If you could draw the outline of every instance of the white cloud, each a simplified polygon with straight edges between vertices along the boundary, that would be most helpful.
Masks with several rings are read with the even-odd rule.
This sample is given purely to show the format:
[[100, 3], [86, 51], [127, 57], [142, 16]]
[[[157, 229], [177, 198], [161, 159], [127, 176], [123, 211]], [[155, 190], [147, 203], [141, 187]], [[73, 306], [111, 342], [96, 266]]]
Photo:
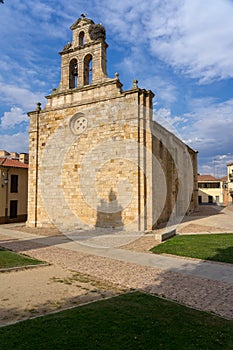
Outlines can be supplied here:
[[33, 16], [34, 15], [36, 18], [39, 12], [41, 20], [46, 21], [48, 21], [51, 17], [55, 10], [56, 9], [52, 7], [47, 4], [44, 3], [40, 1], [28, 1], [28, 3], [30, 6], [30, 8], [29, 8]]
[[173, 116], [171, 110], [166, 108], [161, 108], [159, 109], [154, 109], [154, 112], [153, 119], [156, 121], [168, 130], [176, 135], [177, 137], [182, 138], [182, 136], [180, 130], [180, 125], [186, 123], [188, 119], [182, 116]]
[[159, 78], [159, 76], [157, 76], [154, 80], [153, 82], [156, 87], [156, 92], [155, 90], [156, 96], [156, 98], [160, 101], [164, 102], [167, 106], [168, 105], [172, 104], [177, 101], [177, 87], [172, 83], [163, 79]]
[[221, 103], [216, 102], [212, 102], [207, 103], [208, 99], [203, 99], [202, 103], [200, 98], [197, 102], [194, 99], [193, 108], [193, 112], [188, 114], [184, 114], [183, 117], [189, 120], [189, 125], [183, 132], [183, 137], [184, 141], [190, 143], [195, 148], [199, 150], [203, 156], [209, 155], [214, 157], [217, 153], [221, 155], [226, 153], [226, 150], [231, 150], [232, 148], [233, 113], [233, 98]]
[[233, 2], [228, 0], [171, 0], [167, 1], [161, 0], [152, 0], [149, 7], [146, 2], [140, 2], [140, 4], [133, 4], [129, 1], [119, 1], [117, 2], [101, 1], [102, 14], [99, 15], [105, 18], [105, 22], [113, 33], [119, 38], [118, 43], [121, 44], [121, 40], [128, 42], [133, 46], [145, 45], [149, 45], [152, 54], [168, 64], [193, 78], [197, 78], [201, 83], [205, 83], [218, 79], [225, 79], [233, 76], [233, 63], [232, 59], [233, 53]]
[[212, 175], [220, 177], [225, 175], [226, 171], [226, 163], [233, 160], [232, 141], [233, 119], [233, 98], [220, 103], [211, 98], [198, 99], [190, 100], [190, 107], [193, 112], [184, 114], [179, 116], [174, 116], [170, 109], [162, 108], [155, 110], [154, 115], [154, 119], [176, 135], [193, 148], [199, 152], [198, 158], [200, 166], [199, 173], [211, 173]]
[[8, 85], [0, 82], [0, 101], [7, 103], [10, 105], [16, 105], [20, 106], [24, 110], [34, 110], [38, 101], [42, 101], [44, 98], [44, 94], [40, 93], [34, 93], [32, 92], [28, 89], [22, 88], [12, 85]]
[[212, 157], [206, 157], [205, 159], [205, 163], [200, 165], [199, 169], [199, 173], [204, 174], [210, 174], [218, 178], [220, 178], [226, 176], [227, 172], [227, 168], [226, 164], [230, 162], [232, 162], [233, 156], [230, 154], [223, 154], [221, 155], [216, 155]]
[[1, 134], [0, 141], [0, 149], [4, 149], [10, 152], [17, 152], [21, 153], [28, 152], [28, 133], [26, 132], [22, 132], [24, 133], [18, 133], [11, 135], [6, 135], [8, 134], [2, 135]]
[[23, 122], [28, 122], [28, 116], [24, 113], [23, 113], [22, 109], [17, 107], [13, 107], [10, 112], [5, 112], [1, 119], [1, 128], [6, 129], [14, 127], [14, 126]]
[[154, 12], [151, 14], [151, 18], [149, 26], [151, 30], [151, 48], [152, 52], [168, 63], [194, 78], [200, 79], [200, 82], [208, 82], [214, 79], [223, 79], [233, 77], [233, 63], [231, 58], [233, 54], [233, 24], [232, 20], [233, 14], [233, 3], [227, 0], [208, 0], [204, 1], [200, 0], [191, 0], [179, 1], [170, 1], [165, 7], [161, 14], [162, 22], [158, 18], [158, 13]]

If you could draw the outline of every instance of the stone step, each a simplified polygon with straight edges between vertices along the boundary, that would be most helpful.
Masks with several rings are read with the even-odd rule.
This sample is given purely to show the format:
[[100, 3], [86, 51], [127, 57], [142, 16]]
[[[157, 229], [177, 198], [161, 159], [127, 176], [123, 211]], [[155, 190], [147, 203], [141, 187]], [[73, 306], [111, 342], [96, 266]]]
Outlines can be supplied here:
[[170, 229], [172, 230], [167, 230], [163, 232], [157, 233], [155, 235], [155, 240], [161, 242], [162, 242], [169, 239], [174, 236], [176, 235], [176, 229]]

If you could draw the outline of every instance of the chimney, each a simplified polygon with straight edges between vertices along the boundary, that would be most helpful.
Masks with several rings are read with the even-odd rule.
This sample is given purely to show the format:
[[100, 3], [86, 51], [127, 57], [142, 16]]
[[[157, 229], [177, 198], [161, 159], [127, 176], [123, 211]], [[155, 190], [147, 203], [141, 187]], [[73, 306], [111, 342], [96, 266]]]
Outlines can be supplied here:
[[20, 153], [19, 156], [19, 161], [25, 164], [28, 164], [29, 162], [29, 154], [27, 153]]

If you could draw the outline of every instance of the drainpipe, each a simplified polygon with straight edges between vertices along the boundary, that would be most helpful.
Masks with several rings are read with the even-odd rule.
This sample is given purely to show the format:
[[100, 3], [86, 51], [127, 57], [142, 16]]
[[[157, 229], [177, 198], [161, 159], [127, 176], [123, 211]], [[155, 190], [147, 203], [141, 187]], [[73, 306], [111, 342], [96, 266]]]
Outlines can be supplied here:
[[39, 101], [37, 104], [36, 113], [37, 111], [36, 124], [37, 131], [36, 138], [36, 173], [35, 196], [35, 227], [37, 227], [37, 213], [38, 207], [37, 209], [38, 203], [38, 161], [39, 143], [39, 124], [40, 118], [41, 104]]
[[8, 187], [9, 182], [8, 173], [10, 169], [8, 167], [7, 170], [6, 176], [4, 180], [5, 185], [6, 189], [6, 195], [5, 210], [5, 223], [8, 223], [8, 189], [9, 185]]

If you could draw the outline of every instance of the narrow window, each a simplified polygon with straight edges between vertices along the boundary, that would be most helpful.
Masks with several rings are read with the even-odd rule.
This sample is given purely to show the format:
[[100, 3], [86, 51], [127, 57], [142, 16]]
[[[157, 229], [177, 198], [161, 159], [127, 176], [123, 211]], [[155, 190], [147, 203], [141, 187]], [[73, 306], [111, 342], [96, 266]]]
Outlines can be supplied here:
[[18, 175], [11, 175], [11, 188], [10, 186], [11, 193], [17, 193], [18, 191]]
[[89, 53], [84, 59], [84, 85], [88, 85], [92, 83], [92, 75], [93, 71], [92, 66], [92, 57]]
[[70, 89], [75, 88], [78, 86], [78, 66], [77, 59], [73, 59], [70, 61], [69, 70], [69, 87]]
[[84, 45], [85, 41], [85, 35], [83, 31], [81, 33], [80, 31], [79, 38], [79, 44], [80, 46]]
[[163, 152], [164, 148], [163, 150], [163, 144], [161, 140], [159, 142], [159, 155], [160, 159], [163, 159]]
[[10, 219], [14, 219], [17, 218], [18, 201], [16, 200], [11, 200], [10, 203]]

